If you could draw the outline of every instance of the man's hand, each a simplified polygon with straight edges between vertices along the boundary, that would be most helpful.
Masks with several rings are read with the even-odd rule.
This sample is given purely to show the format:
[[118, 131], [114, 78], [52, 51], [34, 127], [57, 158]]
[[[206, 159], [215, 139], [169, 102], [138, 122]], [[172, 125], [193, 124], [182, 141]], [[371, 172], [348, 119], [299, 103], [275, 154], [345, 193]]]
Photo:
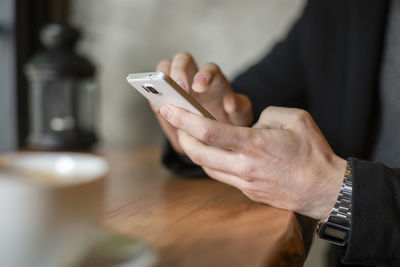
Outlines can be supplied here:
[[178, 128], [180, 146], [193, 162], [203, 167], [208, 175], [220, 181], [238, 188], [252, 200], [268, 204], [280, 208], [291, 210], [316, 219], [324, 218], [328, 216], [337, 198], [345, 171], [346, 161], [334, 153], [310, 115], [304, 110], [287, 108], [271, 107], [264, 110], [259, 120], [252, 128], [235, 126], [201, 117], [170, 105], [161, 107], [161, 113], [174, 127]]
[[[172, 60], [164, 60], [159, 63], [157, 67], [157, 71], [165, 72], [167, 74], [181, 86], [184, 90], [188, 92], [219, 121], [236, 125], [245, 126], [249, 126], [253, 121], [252, 109], [250, 100], [244, 95], [234, 93], [228, 81], [217, 65], [213, 63], [205, 63], [199, 70], [191, 54], [182, 52], [175, 55]], [[152, 109], [156, 114], [161, 126], [166, 134], [175, 150], [179, 153], [185, 154], [179, 144], [176, 128], [172, 126], [160, 116], [159, 111], [155, 106], [151, 105]]]

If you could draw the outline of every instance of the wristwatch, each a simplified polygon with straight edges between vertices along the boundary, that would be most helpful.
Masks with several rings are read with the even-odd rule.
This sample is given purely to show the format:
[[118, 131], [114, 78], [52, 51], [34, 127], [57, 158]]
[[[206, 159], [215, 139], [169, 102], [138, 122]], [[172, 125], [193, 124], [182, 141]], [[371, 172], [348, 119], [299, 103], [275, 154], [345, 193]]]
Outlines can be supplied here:
[[352, 185], [352, 172], [350, 163], [347, 160], [347, 164], [343, 182], [340, 190], [338, 198], [328, 218], [323, 219], [318, 223], [317, 228], [317, 233], [319, 237], [326, 240], [331, 243], [341, 246], [346, 245], [349, 239], [351, 231], [351, 207]]

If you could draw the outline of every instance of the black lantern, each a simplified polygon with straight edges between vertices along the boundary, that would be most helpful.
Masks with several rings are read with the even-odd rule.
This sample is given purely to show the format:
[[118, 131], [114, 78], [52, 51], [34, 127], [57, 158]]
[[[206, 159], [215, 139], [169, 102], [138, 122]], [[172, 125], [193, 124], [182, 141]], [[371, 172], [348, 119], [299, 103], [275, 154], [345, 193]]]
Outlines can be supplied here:
[[26, 64], [25, 69], [29, 84], [29, 116], [30, 120], [28, 140], [28, 146], [41, 149], [59, 150], [64, 149], [86, 149], [96, 141], [96, 118], [98, 102], [98, 87], [94, 79], [95, 69], [92, 63], [84, 57], [76, 53], [74, 49], [80, 35], [78, 30], [66, 24], [50, 24], [41, 31], [41, 40], [45, 47], [45, 50], [37, 54]]

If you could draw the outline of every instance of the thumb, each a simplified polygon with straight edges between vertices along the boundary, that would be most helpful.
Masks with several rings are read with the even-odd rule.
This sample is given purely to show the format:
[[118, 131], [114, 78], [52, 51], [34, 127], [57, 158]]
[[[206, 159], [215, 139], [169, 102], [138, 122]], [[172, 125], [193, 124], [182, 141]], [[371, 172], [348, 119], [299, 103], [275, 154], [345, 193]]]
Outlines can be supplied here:
[[250, 99], [246, 96], [242, 94], [239, 94], [232, 92], [225, 94], [223, 101], [224, 109], [228, 116], [229, 121], [234, 125], [243, 126], [249, 126], [253, 123], [253, 118], [252, 105]]

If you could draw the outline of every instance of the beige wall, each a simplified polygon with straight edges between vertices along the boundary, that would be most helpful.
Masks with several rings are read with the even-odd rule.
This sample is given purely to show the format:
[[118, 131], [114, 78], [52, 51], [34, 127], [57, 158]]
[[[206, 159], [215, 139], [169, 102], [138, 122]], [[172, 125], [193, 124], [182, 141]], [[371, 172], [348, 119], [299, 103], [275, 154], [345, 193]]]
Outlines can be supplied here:
[[160, 140], [161, 132], [145, 100], [126, 83], [125, 77], [131, 72], [153, 71], [156, 65], [161, 59], [171, 57], [177, 52], [183, 50], [193, 53], [199, 64], [209, 61], [217, 62], [230, 78], [254, 61], [267, 51], [275, 41], [282, 37], [302, 9], [304, 0], [248, 0], [244, 1], [212, 0], [74, 0], [72, 6], [72, 22], [84, 31], [85, 35], [80, 44], [80, 50], [92, 58], [99, 68], [99, 80], [102, 91], [100, 133], [103, 141], [113, 144], [125, 145], [156, 142]]

